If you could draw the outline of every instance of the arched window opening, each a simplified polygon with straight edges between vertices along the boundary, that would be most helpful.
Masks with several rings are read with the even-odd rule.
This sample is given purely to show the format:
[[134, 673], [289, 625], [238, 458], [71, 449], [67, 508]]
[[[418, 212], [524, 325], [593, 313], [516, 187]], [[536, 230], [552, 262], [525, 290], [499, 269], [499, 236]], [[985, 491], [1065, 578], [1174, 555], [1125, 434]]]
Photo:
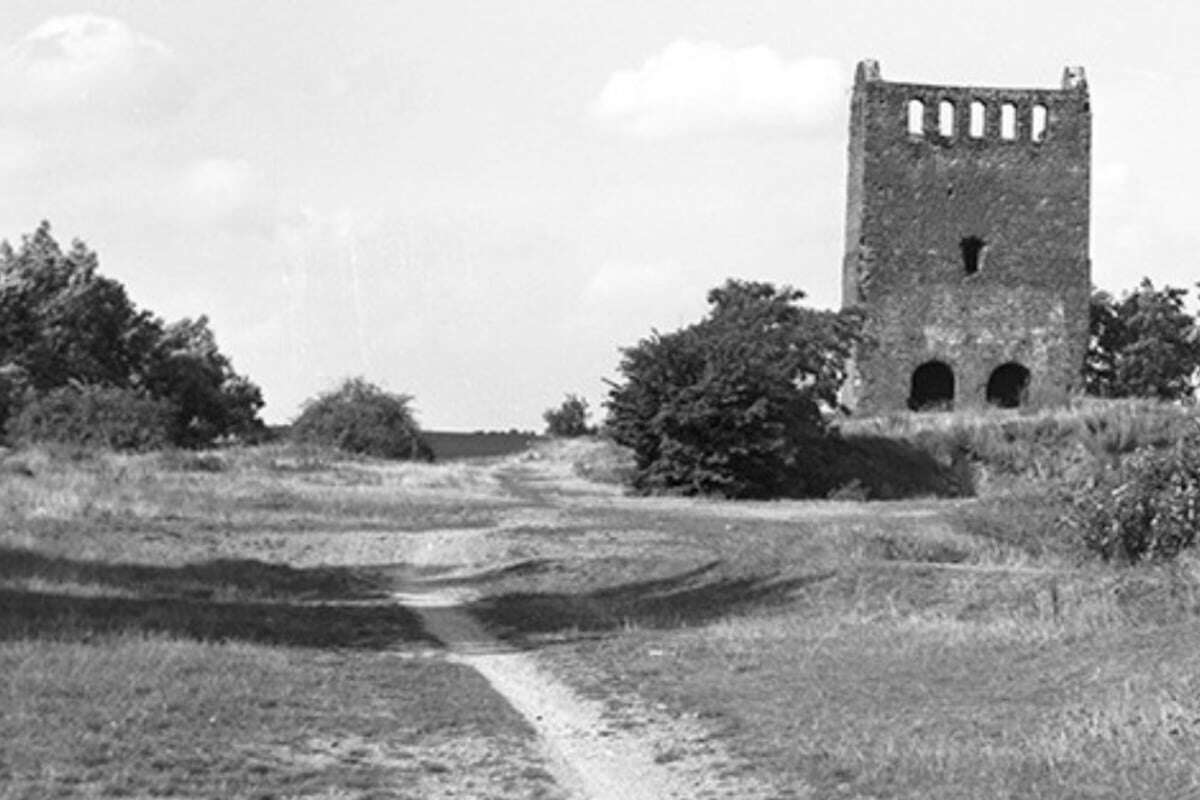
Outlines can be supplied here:
[[922, 136], [924, 133], [924, 105], [922, 101], [915, 99], [909, 101], [907, 109], [907, 130], [910, 135]]
[[1011, 103], [1006, 103], [1001, 106], [1000, 125], [1000, 134], [1002, 139], [1009, 140], [1014, 140], [1016, 137], [1016, 107]]
[[955, 106], [950, 100], [942, 100], [939, 104], [939, 115], [938, 120], [939, 134], [943, 137], [949, 138], [953, 137], [955, 129]]
[[911, 381], [911, 387], [908, 405], [911, 410], [922, 411], [951, 410], [953, 406], [955, 383], [953, 372], [949, 366], [941, 361], [934, 360], [923, 363], [914, 370]]
[[1024, 404], [1030, 377], [1030, 371], [1021, 364], [1014, 362], [1009, 362], [999, 366], [992, 372], [987, 384], [986, 397], [988, 403], [1004, 408], [1015, 408]]
[[977, 273], [982, 266], [983, 254], [986, 243], [979, 236], [969, 236], [960, 240], [960, 247], [965, 273], [969, 275]]
[[980, 101], [971, 101], [969, 115], [969, 135], [973, 138], [982, 138], [985, 134], [985, 130], [986, 110], [984, 104]]
[[1031, 118], [1031, 139], [1035, 142], [1040, 142], [1044, 141], [1047, 129], [1048, 121], [1048, 112], [1046, 106], [1041, 104], [1037, 104], [1032, 107]]

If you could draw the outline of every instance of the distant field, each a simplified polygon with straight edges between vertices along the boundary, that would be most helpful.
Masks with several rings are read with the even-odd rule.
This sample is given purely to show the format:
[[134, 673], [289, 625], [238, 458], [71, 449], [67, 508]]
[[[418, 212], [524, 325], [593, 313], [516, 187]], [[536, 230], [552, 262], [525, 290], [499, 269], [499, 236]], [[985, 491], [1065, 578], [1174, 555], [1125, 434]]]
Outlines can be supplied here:
[[[470, 432], [448, 431], [423, 431], [423, 436], [432, 449], [436, 461], [442, 461], [505, 456], [521, 452], [541, 441], [545, 441], [546, 437], [527, 431], [478, 431]], [[288, 436], [288, 425], [278, 425], [271, 428], [272, 439], [279, 442]]]
[[544, 437], [526, 432], [456, 432], [430, 431], [423, 434], [433, 451], [437, 461], [504, 456], [524, 451], [537, 442], [544, 441]]

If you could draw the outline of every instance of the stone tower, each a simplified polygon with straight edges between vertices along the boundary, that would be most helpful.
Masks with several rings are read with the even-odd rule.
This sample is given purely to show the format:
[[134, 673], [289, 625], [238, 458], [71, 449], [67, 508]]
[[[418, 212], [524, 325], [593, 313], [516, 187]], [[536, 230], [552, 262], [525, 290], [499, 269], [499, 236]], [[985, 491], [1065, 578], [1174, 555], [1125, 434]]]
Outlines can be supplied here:
[[910, 408], [1005, 406], [1062, 402], [1078, 386], [1087, 344], [1090, 284], [1089, 235], [1090, 108], [1083, 68], [1066, 68], [1060, 90], [937, 86], [883, 81], [877, 61], [862, 61], [857, 68], [851, 103], [843, 304], [866, 312], [868, 341], [858, 349], [844, 392], [844, 403], [861, 415]]

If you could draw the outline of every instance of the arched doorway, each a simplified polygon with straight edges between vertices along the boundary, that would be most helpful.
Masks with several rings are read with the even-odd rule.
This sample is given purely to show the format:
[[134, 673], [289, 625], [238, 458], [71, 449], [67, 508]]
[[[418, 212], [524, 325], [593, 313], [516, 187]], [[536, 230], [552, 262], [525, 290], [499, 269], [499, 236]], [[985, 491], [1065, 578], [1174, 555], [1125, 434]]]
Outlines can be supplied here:
[[955, 380], [953, 372], [948, 365], [941, 361], [933, 360], [922, 364], [913, 372], [908, 407], [914, 411], [935, 410], [947, 410], [952, 409], [955, 391]]
[[1021, 364], [1014, 362], [1009, 362], [999, 366], [992, 372], [987, 384], [986, 397], [988, 403], [1004, 408], [1015, 408], [1020, 406], [1024, 403], [1027, 389], [1030, 378], [1030, 371]]

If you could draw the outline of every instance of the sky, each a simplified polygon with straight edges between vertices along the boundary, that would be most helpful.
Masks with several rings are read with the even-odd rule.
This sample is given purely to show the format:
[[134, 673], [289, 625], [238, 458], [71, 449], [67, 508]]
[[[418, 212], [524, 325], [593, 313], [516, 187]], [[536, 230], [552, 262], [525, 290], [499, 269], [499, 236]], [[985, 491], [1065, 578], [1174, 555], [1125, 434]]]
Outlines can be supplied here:
[[1091, 252], [1095, 285], [1115, 291], [1131, 288], [1143, 277], [1188, 288], [1196, 281], [1198, 153], [1200, 5], [1191, 2], [794, 0], [787, 2], [524, 0], [520, 3], [255, 0], [5, 1], [0, 9], [0, 237], [16, 242], [45, 218], [62, 244], [78, 237], [99, 253], [102, 272], [124, 283], [135, 302], [169, 320], [208, 314], [223, 352], [264, 391], [268, 422], [293, 420], [303, 401], [353, 375], [410, 396], [420, 424], [433, 430], [541, 429], [543, 411], [572, 393], [584, 396], [597, 414], [625, 346], [701, 318], [707, 291], [732, 276], [803, 288], [815, 307], [838, 306], [845, 195], [847, 111], [855, 63], [878, 58], [885, 79], [927, 83], [1057, 88], [1065, 65], [1086, 67], [1094, 112]]

